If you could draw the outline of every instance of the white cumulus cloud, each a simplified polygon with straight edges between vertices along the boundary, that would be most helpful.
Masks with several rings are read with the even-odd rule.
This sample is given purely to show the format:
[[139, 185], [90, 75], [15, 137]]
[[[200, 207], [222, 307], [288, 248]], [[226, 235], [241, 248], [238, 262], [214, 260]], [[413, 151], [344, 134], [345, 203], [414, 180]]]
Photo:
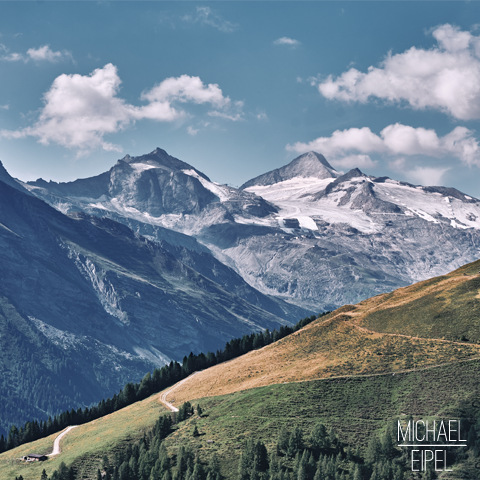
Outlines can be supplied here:
[[[298, 142], [292, 145], [287, 145], [287, 150], [302, 153], [313, 150], [332, 158], [332, 163], [339, 162], [354, 155], [366, 155], [377, 154], [388, 157], [421, 155], [438, 158], [453, 157], [470, 166], [480, 166], [480, 148], [478, 142], [473, 135], [473, 131], [463, 127], [457, 127], [443, 137], [439, 137], [435, 131], [423, 128], [416, 128], [397, 123], [385, 127], [378, 135], [372, 132], [368, 127], [347, 129], [342, 131], [337, 130], [329, 137], [320, 137], [308, 143]], [[362, 162], [368, 162], [366, 156]]]
[[199, 77], [191, 77], [187, 75], [183, 75], [177, 78], [168, 78], [160, 83], [147, 92], [142, 93], [141, 99], [153, 102], [170, 102], [174, 100], [181, 102], [191, 102], [199, 104], [205, 103], [209, 103], [216, 107], [221, 108], [228, 106], [230, 103], [230, 99], [223, 96], [221, 89], [215, 84], [204, 85]]
[[12, 62], [22, 61], [26, 62], [27, 61], [26, 57], [19, 53], [12, 52], [12, 53], [7, 54], [0, 57], [1, 60]]
[[286, 37], [281, 37], [273, 42], [275, 46], [276, 45], [285, 45], [295, 47], [301, 45], [301, 42], [295, 39], [290, 38]]
[[71, 58], [71, 54], [66, 51], [61, 52], [59, 51], [54, 51], [47, 45], [42, 46], [37, 49], [33, 48], [28, 49], [27, 52], [28, 57], [33, 60], [38, 62], [43, 61], [55, 62], [67, 57]]
[[224, 97], [217, 84], [204, 85], [200, 78], [183, 75], [177, 78], [168, 78], [151, 89], [142, 93], [141, 99], [149, 103], [142, 106], [131, 105], [118, 96], [121, 80], [114, 65], [108, 64], [85, 76], [77, 74], [69, 75], [63, 74], [56, 78], [48, 91], [44, 94], [44, 106], [35, 125], [16, 131], [0, 130], [0, 136], [6, 138], [21, 138], [29, 136], [36, 137], [40, 143], [46, 145], [53, 143], [78, 150], [80, 155], [97, 148], [119, 151], [120, 147], [105, 140], [105, 136], [126, 128], [136, 121], [143, 119], [170, 122], [188, 116], [185, 112], [174, 107], [173, 103], [207, 103], [227, 114], [231, 102], [228, 97]]
[[414, 109], [432, 108], [448, 114], [458, 119], [468, 120], [480, 118], [480, 37], [448, 24], [436, 27], [431, 32], [437, 43], [434, 47], [427, 49], [412, 47], [405, 52], [393, 55], [389, 53], [379, 67], [371, 66], [364, 73], [352, 67], [335, 79], [331, 74], [326, 80], [319, 83], [318, 88], [321, 94], [327, 98], [351, 102], [367, 102], [370, 98], [375, 97], [390, 103], [404, 102]]
[[412, 169], [403, 156], [389, 162], [389, 166], [393, 171], [398, 172], [406, 176], [412, 183], [428, 186], [438, 186], [443, 184], [443, 178], [445, 173], [451, 169], [451, 167], [441, 167], [423, 166], [415, 165]]
[[47, 44], [36, 49], [34, 47], [27, 50], [26, 54], [13, 52], [6, 54], [9, 50], [4, 44], [0, 45], [0, 49], [6, 53], [0, 59], [6, 61], [14, 62], [19, 61], [26, 63], [31, 60], [38, 63], [47, 61], [53, 63], [68, 58], [72, 59], [71, 53], [65, 50], [63, 51], [53, 51]]
[[221, 111], [217, 110], [209, 111], [208, 115], [213, 117], [217, 117], [229, 120], [234, 121], [244, 120], [244, 115], [243, 111], [244, 103], [243, 101], [234, 101], [232, 107], [232, 108], [226, 111], [225, 110]]

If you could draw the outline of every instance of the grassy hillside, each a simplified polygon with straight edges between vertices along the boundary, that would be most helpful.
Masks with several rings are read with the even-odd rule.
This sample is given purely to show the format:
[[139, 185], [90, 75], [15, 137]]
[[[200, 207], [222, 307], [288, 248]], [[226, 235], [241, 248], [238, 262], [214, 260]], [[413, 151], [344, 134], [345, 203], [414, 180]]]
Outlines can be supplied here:
[[54, 440], [58, 434], [15, 448], [0, 455], [0, 480], [13, 480], [15, 476], [22, 475], [25, 480], [39, 480], [43, 469], [50, 475], [53, 471], [57, 469], [62, 461], [69, 465], [74, 465], [76, 470], [80, 472], [93, 472], [90, 476], [84, 477], [93, 479], [102, 457], [106, 453], [113, 455], [116, 449], [121, 449], [124, 444], [143, 435], [144, 431], [153, 425], [161, 412], [166, 412], [166, 408], [158, 401], [158, 394], [140, 402], [136, 403], [119, 411], [89, 423], [77, 427], [67, 434], [61, 441], [61, 454], [43, 462], [26, 463], [20, 460], [22, 456], [30, 454], [48, 454], [52, 452]]
[[[167, 399], [178, 406], [186, 400], [200, 403], [206, 414], [201, 418], [192, 418], [179, 424], [176, 430], [165, 442], [173, 459], [181, 444], [191, 444], [204, 462], [215, 451], [221, 459], [221, 470], [225, 478], [234, 478], [243, 440], [250, 437], [264, 441], [268, 449], [273, 450], [281, 426], [301, 425], [307, 435], [318, 420], [335, 429], [341, 440], [364, 451], [372, 434], [385, 428], [387, 421], [411, 415], [417, 417], [474, 419], [480, 417], [480, 336], [480, 290], [479, 260], [450, 274], [369, 299], [355, 306], [347, 305], [273, 344], [198, 373], [173, 390]], [[104, 453], [111, 458], [129, 442], [154, 424], [160, 411], [158, 394], [113, 414], [75, 429], [64, 438], [62, 454], [40, 465], [26, 465], [16, 459], [27, 453], [42, 453], [51, 449], [52, 438], [18, 448], [0, 455], [0, 480], [9, 480], [20, 474], [27, 480], [39, 480], [41, 470], [53, 471], [61, 461], [73, 466], [79, 478], [93, 479]], [[474, 467], [467, 458], [450, 478], [475, 478]], [[200, 437], [192, 437], [194, 422], [200, 432]]]
[[[166, 442], [170, 452], [175, 454], [178, 444], [188, 444], [198, 449], [205, 460], [215, 451], [222, 460], [222, 474], [229, 479], [235, 478], [240, 452], [240, 447], [247, 438], [252, 437], [263, 441], [269, 451], [273, 451], [282, 425], [292, 429], [294, 425], [300, 425], [307, 436], [318, 421], [334, 428], [341, 441], [360, 448], [364, 453], [372, 435], [385, 429], [389, 420], [403, 418], [408, 415], [434, 419], [447, 418], [469, 418], [480, 415], [480, 404], [476, 403], [480, 395], [480, 360], [474, 360], [393, 375], [388, 374], [365, 377], [347, 377], [267, 386], [199, 400], [206, 415], [200, 419], [193, 418], [183, 424]], [[196, 438], [192, 436], [193, 423], [196, 423], [201, 436]], [[475, 473], [474, 466], [466, 462], [463, 468]], [[475, 478], [457, 472], [452, 478]]]
[[375, 296], [356, 305], [347, 305], [316, 321], [292, 335], [264, 348], [199, 373], [190, 382], [175, 390], [169, 401], [180, 403], [189, 399], [226, 394], [245, 389], [285, 382], [305, 381], [336, 376], [393, 372], [441, 364], [480, 356], [480, 260], [447, 275], [396, 290], [392, 293]]
[[[273, 451], [281, 426], [301, 425], [307, 437], [317, 421], [333, 427], [343, 442], [359, 447], [364, 452], [371, 435], [384, 429], [388, 421], [410, 415], [434, 418], [467, 418], [480, 415], [480, 405], [475, 402], [480, 396], [480, 359], [411, 372], [377, 375], [366, 377], [348, 377], [287, 384], [277, 384], [199, 400], [204, 412], [202, 418], [193, 417], [179, 424], [177, 429], [166, 441], [169, 454], [175, 455], [180, 444], [191, 445], [205, 463], [215, 451], [221, 461], [221, 472], [226, 479], [234, 479], [242, 444], [249, 437], [263, 440], [269, 451]], [[62, 461], [73, 466], [80, 478], [94, 479], [104, 453], [111, 458], [131, 440], [141, 436], [144, 429], [153, 425], [160, 411], [157, 394], [100, 420], [78, 427], [66, 436], [62, 444], [62, 454], [41, 464], [25, 464], [16, 459], [27, 453], [51, 451], [53, 437], [0, 454], [0, 480], [11, 480], [20, 473], [26, 480], [39, 480], [43, 467], [50, 474]], [[201, 435], [196, 438], [191, 435], [195, 423]], [[462, 467], [467, 471], [474, 467], [467, 462]], [[469, 478], [461, 475], [450, 478]]]
[[353, 311], [349, 312], [355, 319], [355, 323], [379, 332], [413, 335], [424, 338], [435, 338], [480, 343], [480, 260], [462, 267], [447, 275], [438, 277], [403, 288], [398, 289], [389, 294], [377, 296], [359, 303]]

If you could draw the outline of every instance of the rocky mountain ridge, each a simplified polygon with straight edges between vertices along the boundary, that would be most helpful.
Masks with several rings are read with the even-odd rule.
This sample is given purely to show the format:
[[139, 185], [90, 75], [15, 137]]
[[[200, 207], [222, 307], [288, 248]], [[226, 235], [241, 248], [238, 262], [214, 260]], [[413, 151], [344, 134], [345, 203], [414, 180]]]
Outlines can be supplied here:
[[111, 217], [156, 241], [166, 240], [175, 245], [210, 254], [237, 273], [252, 287], [266, 294], [314, 311], [327, 310], [449, 271], [480, 256], [480, 202], [454, 189], [416, 186], [383, 177], [375, 178], [354, 169], [343, 175], [333, 169], [322, 155], [312, 152], [299, 156], [286, 166], [255, 178], [237, 189], [210, 181], [207, 176], [185, 163], [173, 158], [159, 148], [149, 154], [120, 161], [108, 172], [109, 186], [96, 191], [96, 197], [86, 195], [101, 176], [82, 180], [85, 189], [80, 191], [71, 183], [51, 185], [40, 181], [22, 184], [31, 192], [64, 212], [81, 210], [93, 215]]

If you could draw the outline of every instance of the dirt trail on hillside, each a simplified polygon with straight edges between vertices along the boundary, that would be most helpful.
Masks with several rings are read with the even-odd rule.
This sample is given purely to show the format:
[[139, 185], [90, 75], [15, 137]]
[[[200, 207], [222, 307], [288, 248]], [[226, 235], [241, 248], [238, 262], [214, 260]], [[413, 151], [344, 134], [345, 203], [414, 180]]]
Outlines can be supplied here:
[[163, 404], [169, 409], [173, 412], [177, 412], [180, 410], [179, 409], [169, 402], [167, 400], [167, 396], [175, 389], [181, 385], [193, 376], [200, 372], [195, 372], [190, 375], [173, 386], [160, 394], [159, 401]]
[[478, 348], [480, 353], [480, 346], [478, 345], [467, 342], [460, 342], [441, 339], [436, 338], [432, 338], [420, 337], [403, 334], [392, 333], [380, 332], [368, 329], [352, 322], [348, 322], [353, 326], [359, 330], [366, 333], [370, 333], [380, 335], [386, 335], [396, 337], [402, 337], [424, 341], [430, 341], [446, 343], [451, 344], [455, 344], [463, 346], [467, 346], [475, 348]]
[[78, 427], [76, 426], [69, 426], [69, 427], [57, 436], [54, 442], [54, 445], [52, 453], [47, 455], [47, 456], [52, 457], [50, 456], [55, 456], [61, 453], [60, 446], [60, 440], [70, 431], [74, 428]]

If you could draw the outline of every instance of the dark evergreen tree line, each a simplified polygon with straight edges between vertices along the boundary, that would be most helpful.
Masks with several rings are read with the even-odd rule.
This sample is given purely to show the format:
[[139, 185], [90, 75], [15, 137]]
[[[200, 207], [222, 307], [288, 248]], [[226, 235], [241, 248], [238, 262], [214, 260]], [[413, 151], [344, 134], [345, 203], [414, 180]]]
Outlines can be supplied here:
[[[289, 430], [285, 426], [279, 432], [276, 448], [269, 453], [263, 443], [250, 438], [245, 442], [240, 456], [236, 479], [241, 480], [404, 480], [411, 477], [410, 464], [410, 450], [396, 448], [396, 422], [392, 422], [382, 434], [372, 437], [365, 452], [361, 454], [358, 447], [354, 450], [339, 440], [335, 431], [331, 428], [327, 429], [322, 423], [317, 423], [307, 437], [298, 425]], [[122, 451], [117, 452], [112, 459], [104, 456], [101, 469], [97, 473], [97, 480], [222, 480], [219, 459], [215, 453], [207, 460], [201, 461], [198, 454], [189, 447], [180, 445], [175, 456], [169, 456], [163, 440], [174, 431], [171, 417], [163, 414], [157, 421], [153, 428], [134, 444], [130, 444]], [[480, 440], [476, 432], [480, 425], [480, 418], [476, 423], [468, 424], [468, 449], [459, 449], [449, 466], [471, 455], [476, 459], [480, 456]], [[49, 478], [44, 472], [39, 480], [79, 480], [72, 468], [67, 468], [64, 464]], [[416, 480], [431, 480], [437, 478], [434, 469], [430, 468], [415, 477]], [[179, 408], [184, 414], [182, 421], [187, 420], [193, 413], [192, 405], [188, 401]], [[197, 415], [203, 410], [197, 405]]]
[[[333, 429], [326, 429], [323, 424], [318, 423], [306, 439], [300, 426], [295, 426], [290, 432], [285, 426], [279, 433], [276, 450], [268, 454], [264, 444], [249, 439], [246, 443], [242, 452], [238, 467], [238, 480], [403, 480], [406, 469], [401, 466], [400, 460], [403, 460], [399, 451], [393, 448], [391, 429], [379, 439], [376, 436], [364, 459], [357, 449], [354, 453], [350, 447], [340, 442]], [[372, 457], [372, 449], [376, 450]]]
[[39, 421], [26, 422], [24, 426], [18, 428], [14, 425], [11, 425], [7, 438], [0, 434], [0, 453], [26, 443], [34, 441], [60, 431], [68, 426], [84, 424], [114, 412], [143, 399], [176, 383], [196, 371], [202, 370], [237, 357], [277, 341], [302, 328], [316, 319], [329, 313], [325, 312], [318, 317], [314, 315], [302, 319], [294, 326], [281, 326], [279, 330], [258, 332], [228, 341], [225, 348], [215, 352], [201, 353], [197, 355], [192, 352], [183, 358], [182, 364], [173, 361], [159, 369], [155, 369], [153, 373], [147, 373], [140, 383], [127, 383], [119, 393], [91, 407], [68, 410], [45, 421]]

